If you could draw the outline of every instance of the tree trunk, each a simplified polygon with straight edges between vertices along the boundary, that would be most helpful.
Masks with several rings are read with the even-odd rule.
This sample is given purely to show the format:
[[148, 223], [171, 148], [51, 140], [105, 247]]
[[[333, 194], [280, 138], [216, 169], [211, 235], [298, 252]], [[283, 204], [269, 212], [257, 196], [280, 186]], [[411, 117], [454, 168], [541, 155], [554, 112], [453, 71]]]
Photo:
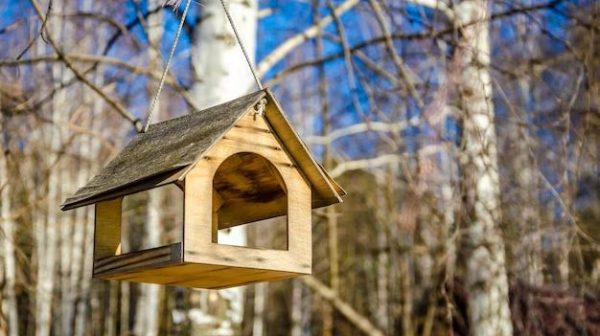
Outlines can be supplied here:
[[[153, 284], [141, 284], [140, 289], [141, 293], [137, 305], [135, 323], [135, 330], [138, 335], [158, 335], [160, 323], [160, 298], [162, 290], [161, 286]], [[144, 244], [143, 248], [150, 248], [159, 246], [161, 242], [161, 235], [162, 231], [161, 222], [161, 210], [163, 195], [163, 190], [159, 189], [153, 189], [148, 192], [147, 218], [145, 222], [145, 231]], [[148, 51], [149, 55], [149, 65], [151, 69], [163, 69], [160, 51], [161, 42], [163, 35], [163, 16], [161, 10], [159, 12], [148, 17], [146, 30], [148, 35], [150, 47]], [[147, 3], [150, 9], [158, 7], [163, 4], [163, 0], [152, 0]], [[156, 90], [156, 85], [153, 84], [148, 87], [149, 97], [152, 98]], [[157, 121], [160, 119], [160, 111], [161, 107], [157, 103], [156, 110]]]
[[264, 335], [264, 320], [265, 302], [268, 295], [267, 290], [269, 285], [265, 283], [259, 283], [255, 285], [254, 296], [254, 308], [253, 321], [252, 336], [260, 336]]
[[[88, 315], [88, 308], [91, 296], [91, 277], [93, 270], [93, 253], [94, 231], [95, 212], [93, 207], [87, 207], [76, 211], [82, 210], [81, 219], [77, 220], [78, 226], [83, 226], [83, 245], [78, 250], [77, 254], [82, 254], [81, 259], [82, 265], [80, 270], [76, 271], [79, 275], [79, 299], [76, 304], [75, 321], [75, 331], [74, 335], [79, 336], [86, 334]], [[99, 167], [99, 163], [96, 161], [100, 150], [100, 142], [89, 135], [82, 145], [82, 149], [86, 162], [78, 167], [84, 172], [86, 176], [79, 176], [83, 180], [89, 180], [93, 174]], [[102, 106], [102, 101], [95, 99], [91, 104], [90, 118], [88, 122], [89, 129], [93, 129], [98, 122], [94, 120], [99, 116]], [[100, 87], [104, 81], [102, 74], [103, 67], [99, 66], [94, 83]], [[84, 92], [89, 92], [86, 87]]]
[[[514, 239], [518, 242], [515, 247], [507, 246], [507, 252], [512, 249], [510, 256], [515, 260], [512, 273], [527, 283], [538, 286], [543, 284], [542, 230], [541, 225], [540, 206], [538, 194], [540, 188], [536, 164], [533, 157], [532, 138], [529, 133], [530, 117], [530, 112], [536, 108], [535, 104], [537, 97], [531, 76], [525, 76], [517, 81], [519, 97], [518, 109], [511, 109], [512, 112], [505, 138], [507, 143], [505, 156], [509, 162], [509, 180], [501, 184], [509, 186], [506, 198], [507, 207], [503, 214], [506, 231], [510, 233], [509, 239]], [[523, 41], [517, 46], [527, 54], [534, 56], [537, 52], [536, 35], [530, 33], [532, 29], [528, 24], [528, 20], [524, 17], [517, 20], [516, 27]]]
[[[59, 224], [63, 218], [58, 207], [61, 201], [63, 176], [59, 162], [63, 136], [60, 125], [65, 124], [67, 119], [66, 98], [65, 90], [59, 90], [53, 98], [51, 106], [51, 118], [52, 122], [49, 127], [49, 140], [50, 152], [46, 163], [49, 168], [48, 185], [47, 208], [45, 226], [35, 234], [44, 236], [39, 240], [42, 244], [37, 246], [38, 252], [38, 268], [36, 292], [36, 336], [45, 336], [50, 334], [52, 325], [52, 305], [56, 273]], [[63, 22], [59, 17], [49, 19], [48, 25], [54, 38], [60, 41], [63, 33]], [[57, 86], [67, 78], [67, 73], [62, 64], [57, 63], [52, 66], [52, 74]], [[54, 7], [62, 10], [64, 6], [63, 1], [54, 2]]]
[[389, 331], [389, 327], [390, 323], [389, 318], [389, 303], [390, 301], [389, 296], [390, 264], [389, 247], [397, 242], [392, 240], [389, 236], [390, 230], [388, 226], [390, 226], [389, 213], [386, 201], [386, 178], [390, 176], [383, 171], [376, 173], [375, 177], [378, 186], [375, 192], [376, 205], [375, 214], [375, 225], [377, 253], [376, 274], [376, 289], [377, 293], [375, 302], [377, 306], [373, 310], [374, 315], [379, 328], [383, 331]]
[[[197, 25], [193, 35], [192, 60], [195, 81], [192, 90], [192, 95], [196, 100], [196, 105], [200, 108], [206, 108], [244, 95], [255, 89], [252, 75], [221, 5], [220, 1], [208, 1], [201, 7], [202, 23]], [[232, 0], [226, 2], [241, 38], [253, 63], [256, 50], [257, 16], [258, 0]], [[243, 308], [244, 286], [220, 291], [221, 296], [229, 310], [222, 316], [214, 316], [218, 319], [222, 319], [221, 328], [225, 332], [233, 333], [240, 328], [243, 317]], [[236, 228], [226, 233], [219, 235], [219, 242], [234, 245], [246, 245], [246, 229]], [[207, 292], [203, 292], [202, 296], [208, 296]], [[208, 307], [203, 307], [207, 310], [213, 310]], [[221, 302], [214, 305], [224, 304]]]
[[291, 314], [290, 318], [292, 326], [290, 332], [290, 336], [301, 336], [302, 334], [302, 286], [299, 280], [294, 280], [292, 283], [292, 293]]
[[[198, 25], [194, 33], [192, 52], [192, 64], [194, 68], [194, 82], [192, 93], [199, 108], [206, 108], [244, 95], [255, 89], [253, 78], [221, 5], [219, 1], [209, 1], [201, 7], [202, 23]], [[258, 0], [232, 0], [226, 2], [241, 38], [253, 63], [256, 50], [257, 15]]]
[[[150, 284], [141, 284], [140, 289], [141, 293], [137, 305], [135, 323], [135, 330], [137, 335], [159, 335], [161, 304], [160, 300], [162, 289], [160, 285]], [[160, 245], [161, 229], [161, 219], [160, 210], [162, 202], [163, 191], [159, 189], [149, 190], [149, 194], [147, 219], [144, 226], [146, 230], [144, 240], [145, 244], [144, 248], [155, 247]]]
[[[76, 287], [72, 287], [72, 272], [77, 269], [73, 256], [82, 254], [77, 251], [73, 251], [74, 243], [74, 215], [72, 212], [66, 213], [56, 210], [58, 218], [60, 218], [59, 226], [60, 238], [59, 245], [60, 271], [58, 275], [60, 291], [60, 311], [60, 323], [56, 323], [56, 329], [58, 334], [69, 335], [73, 334], [74, 303], [76, 299]], [[64, 162], [66, 157], [61, 160], [62, 165], [56, 165], [55, 169], [58, 170], [61, 177], [61, 190], [59, 199], [53, 200], [57, 205], [62, 203], [65, 196], [75, 191], [77, 187], [73, 182], [76, 182], [71, 177], [71, 162]], [[72, 95], [77, 88], [63, 89], [56, 96], [60, 105], [54, 109], [53, 113], [58, 113], [58, 109], [68, 111], [70, 106], [67, 95]], [[62, 36], [69, 37], [73, 36], [73, 24], [68, 20], [62, 20], [63, 29]], [[75, 10], [74, 6], [65, 2], [61, 11], [66, 12]], [[58, 64], [62, 69], [62, 80], [65, 80], [70, 72], [63, 67], [62, 64]], [[70, 49], [70, 38], [65, 38], [63, 44], [66, 49]], [[61, 145], [62, 147], [69, 134], [64, 134], [61, 138]], [[55, 128], [62, 127], [66, 124], [61, 121], [61, 125], [54, 125]], [[68, 121], [68, 115], [64, 115], [64, 122]], [[82, 174], [81, 170], [76, 174]], [[64, 114], [69, 112], [59, 112]], [[76, 227], [82, 227], [80, 224]]]
[[[19, 326], [18, 309], [15, 290], [17, 269], [15, 257], [15, 231], [16, 227], [11, 212], [11, 181], [9, 180], [8, 163], [8, 157], [10, 150], [8, 144], [0, 143], [0, 200], [1, 202], [0, 215], [2, 225], [0, 232], [2, 234], [4, 250], [2, 254], [4, 263], [4, 278], [5, 284], [3, 290], [5, 298], [2, 298], [2, 313], [5, 310], [8, 317], [8, 331], [7, 335], [14, 336], [19, 335]], [[4, 134], [6, 127], [1, 113], [0, 116], [0, 134]]]
[[466, 266], [466, 290], [468, 294], [468, 305], [469, 321], [472, 335], [512, 335], [512, 327], [508, 301], [508, 283], [505, 265], [504, 243], [498, 225], [500, 219], [499, 184], [492, 90], [489, 68], [490, 60], [490, 45], [488, 27], [489, 14], [487, 1], [468, 0], [462, 2], [456, 9], [456, 23], [462, 34], [457, 52], [460, 65], [460, 76], [458, 84], [463, 114], [463, 152], [460, 160], [465, 193], [464, 198], [468, 223], [464, 242], [467, 255]]

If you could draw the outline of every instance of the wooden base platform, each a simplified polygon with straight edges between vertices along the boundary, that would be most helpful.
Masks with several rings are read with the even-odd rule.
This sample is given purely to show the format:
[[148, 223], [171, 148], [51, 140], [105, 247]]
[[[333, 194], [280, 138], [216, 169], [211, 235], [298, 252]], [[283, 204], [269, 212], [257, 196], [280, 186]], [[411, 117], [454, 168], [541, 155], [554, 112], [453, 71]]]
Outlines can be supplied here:
[[304, 274], [269, 270], [183, 262], [181, 250], [181, 242], [167, 246], [100, 259], [96, 261], [94, 271], [94, 278], [156, 284], [198, 288], [219, 289], [249, 284], [256, 282], [278, 280], [299, 276]]

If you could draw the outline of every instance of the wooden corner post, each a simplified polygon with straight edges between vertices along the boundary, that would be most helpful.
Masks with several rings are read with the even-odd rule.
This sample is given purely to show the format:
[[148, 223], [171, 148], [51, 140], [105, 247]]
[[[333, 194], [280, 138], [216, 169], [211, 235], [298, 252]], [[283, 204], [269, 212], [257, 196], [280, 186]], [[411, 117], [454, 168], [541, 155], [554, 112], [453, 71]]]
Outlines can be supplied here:
[[94, 244], [94, 261], [121, 254], [121, 232], [122, 210], [122, 204], [123, 198], [122, 197], [111, 200], [98, 202], [95, 207], [95, 221]]

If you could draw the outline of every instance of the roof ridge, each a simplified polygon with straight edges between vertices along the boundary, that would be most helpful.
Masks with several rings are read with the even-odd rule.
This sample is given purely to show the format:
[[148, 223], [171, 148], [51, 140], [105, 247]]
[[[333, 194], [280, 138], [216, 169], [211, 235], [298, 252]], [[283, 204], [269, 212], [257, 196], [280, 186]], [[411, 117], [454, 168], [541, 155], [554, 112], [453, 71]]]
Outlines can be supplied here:
[[[193, 118], [204, 112], [210, 111], [216, 109], [218, 109], [230, 103], [239, 99], [243, 99], [255, 95], [257, 95], [262, 92], [266, 95], [267, 89], [262, 89], [264, 90], [259, 90], [237, 98], [220, 103], [204, 108], [200, 110], [196, 109], [190, 112], [180, 116], [172, 118], [162, 121], [151, 124], [147, 132], [143, 133], [137, 133], [136, 136], [140, 134], [145, 134], [151, 131], [153, 126], [159, 125], [163, 125], [168, 124], [172, 122], [176, 122], [188, 118]], [[261, 97], [256, 99], [257, 103], [262, 97]]]

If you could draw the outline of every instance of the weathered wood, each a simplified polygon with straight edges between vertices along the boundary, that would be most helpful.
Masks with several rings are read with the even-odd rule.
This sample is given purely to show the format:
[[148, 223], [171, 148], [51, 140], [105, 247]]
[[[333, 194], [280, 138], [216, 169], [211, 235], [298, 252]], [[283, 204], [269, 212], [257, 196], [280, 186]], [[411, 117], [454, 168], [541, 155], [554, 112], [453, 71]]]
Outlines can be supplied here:
[[[215, 174], [213, 184], [216, 194], [220, 195], [220, 204], [218, 204], [218, 211], [213, 218], [218, 218], [218, 225], [219, 229], [229, 228], [238, 225], [287, 214], [287, 196], [285, 190], [285, 183], [274, 165], [263, 157], [253, 153], [243, 152], [229, 157], [221, 164]], [[235, 128], [231, 133], [238, 132]]]
[[[287, 152], [299, 169], [299, 173], [305, 177], [314, 190], [312, 208], [320, 207], [340, 202], [345, 193], [314, 160], [308, 150], [291, 126], [271, 92], [267, 89], [237, 99], [199, 112], [152, 125], [146, 133], [139, 134], [96, 176], [85, 186], [77, 191], [75, 195], [67, 199], [62, 206], [63, 211], [163, 185], [184, 179], [186, 175], [217, 142], [235, 125], [239, 132], [229, 140], [255, 142], [255, 137], [274, 134], [282, 141], [278, 144], [260, 144], [259, 138], [256, 147], [266, 146], [270, 149]], [[243, 115], [263, 98], [268, 98], [265, 114], [269, 122], [259, 127], [248, 124], [236, 123]]]
[[115, 199], [101, 202], [96, 204], [95, 213], [95, 225], [94, 248], [94, 260], [114, 256], [120, 253], [121, 235], [122, 200], [123, 198], [117, 198]]
[[[285, 152], [277, 149], [281, 145], [273, 133], [266, 132], [268, 125], [262, 117], [254, 117], [250, 111], [235, 124], [241, 126], [232, 128], [223, 139], [207, 152], [202, 160], [187, 174], [186, 183], [184, 250], [184, 261], [189, 262], [276, 271], [303, 274], [311, 273], [311, 191], [309, 186]], [[268, 185], [287, 191], [288, 237], [288, 250], [251, 249], [244, 247], [217, 244], [213, 242], [214, 231], [211, 217], [213, 213], [213, 178], [217, 179], [221, 164], [234, 155], [234, 162], [244, 156], [235, 157], [236, 154], [249, 152], [259, 155], [270, 162], [282, 179], [267, 177]], [[218, 191], [224, 202], [219, 208], [219, 216], [226, 216], [227, 204], [227, 197], [235, 198], [235, 194], [227, 196]], [[252, 202], [248, 202], [244, 211], [230, 212], [228, 216], [246, 217]], [[234, 178], [227, 180], [234, 186], [246, 183], [243, 181], [232, 182]], [[265, 207], [268, 203], [255, 203], [257, 207]], [[265, 163], [257, 160], [249, 166]], [[279, 187], [279, 183], [284, 183], [285, 188]], [[279, 202], [276, 207], [282, 207]]]
[[182, 181], [178, 180], [184, 175], [185, 168], [180, 168], [172, 171], [169, 171], [147, 179], [138, 183], [133, 183], [111, 191], [97, 195], [96, 197], [73, 204], [66, 204], [62, 206], [62, 210], [68, 210], [83, 206], [92, 204], [107, 200], [113, 199], [117, 197], [122, 197], [136, 193], [149, 190], [155, 188], [165, 186], [173, 183], [183, 190]]
[[119, 273], [127, 272], [138, 269], [146, 269], [180, 263], [182, 260], [182, 243], [175, 243], [170, 245], [146, 250], [133, 252], [116, 256], [102, 258], [95, 261], [94, 276], [100, 277], [104, 274]]
[[311, 183], [312, 187], [316, 192], [313, 199], [314, 204], [313, 207], [319, 207], [342, 202], [341, 196], [347, 194], [324, 170], [314, 159], [307, 147], [302, 141], [287, 119], [281, 107], [273, 96], [270, 90], [266, 89], [269, 99], [265, 111], [265, 115], [271, 128], [279, 137], [285, 145], [284, 149], [298, 165], [301, 171]]
[[194, 288], [200, 288], [219, 289], [243, 285], [261, 281], [273, 281], [297, 276], [300, 274], [285, 272], [269, 271], [245, 268], [227, 267], [216, 265], [189, 263], [180, 263], [166, 267], [159, 267], [151, 269], [140, 269], [123, 273], [108, 273], [95, 276], [100, 279], [151, 283], [165, 285], [173, 285]]

